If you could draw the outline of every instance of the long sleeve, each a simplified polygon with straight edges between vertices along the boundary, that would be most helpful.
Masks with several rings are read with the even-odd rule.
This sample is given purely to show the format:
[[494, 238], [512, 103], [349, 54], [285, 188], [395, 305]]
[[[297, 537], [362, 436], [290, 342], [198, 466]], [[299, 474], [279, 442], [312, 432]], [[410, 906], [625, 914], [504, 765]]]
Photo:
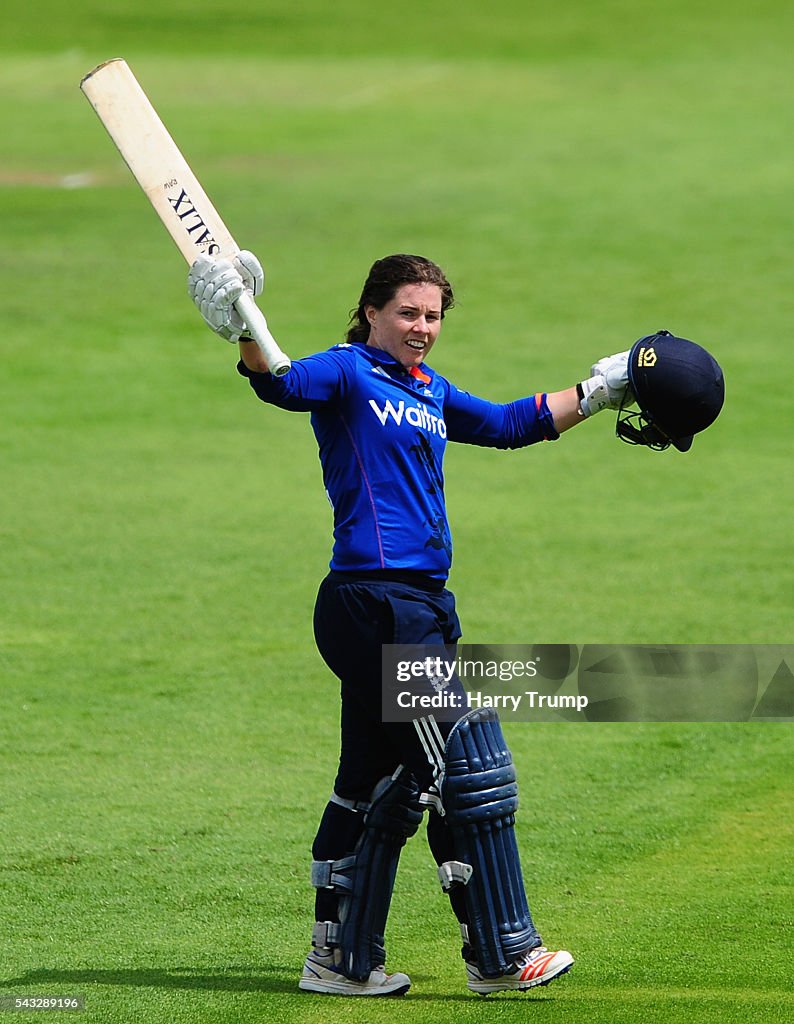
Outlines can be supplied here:
[[444, 402], [444, 413], [448, 440], [482, 446], [510, 449], [520, 448], [544, 440], [556, 440], [559, 436], [548, 408], [545, 393], [519, 399], [505, 404], [493, 403], [461, 390], [449, 382], [447, 395]]
[[241, 360], [238, 364], [238, 373], [247, 378], [257, 396], [263, 401], [289, 411], [306, 412], [314, 411], [329, 403], [342, 399], [346, 392], [352, 361], [346, 357], [344, 349], [334, 349], [293, 361], [291, 369], [282, 377], [275, 377], [268, 373], [259, 373], [249, 370]]

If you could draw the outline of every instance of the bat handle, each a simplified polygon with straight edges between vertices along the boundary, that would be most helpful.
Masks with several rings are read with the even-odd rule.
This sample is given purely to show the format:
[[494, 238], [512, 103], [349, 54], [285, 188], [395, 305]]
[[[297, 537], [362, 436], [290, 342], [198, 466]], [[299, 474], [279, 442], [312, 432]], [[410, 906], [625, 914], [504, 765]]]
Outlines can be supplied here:
[[270, 332], [264, 315], [256, 304], [252, 295], [246, 291], [235, 301], [234, 305], [246, 324], [247, 331], [256, 343], [268, 364], [269, 372], [275, 376], [282, 376], [290, 370], [291, 364], [290, 358], [283, 353]]

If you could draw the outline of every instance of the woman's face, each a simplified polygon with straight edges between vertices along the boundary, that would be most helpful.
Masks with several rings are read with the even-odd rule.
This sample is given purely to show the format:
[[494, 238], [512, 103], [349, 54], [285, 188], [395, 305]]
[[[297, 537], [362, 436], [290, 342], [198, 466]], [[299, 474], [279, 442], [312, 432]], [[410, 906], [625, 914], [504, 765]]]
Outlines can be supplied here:
[[373, 306], [366, 307], [365, 312], [370, 325], [369, 345], [385, 351], [407, 369], [421, 364], [432, 347], [440, 331], [442, 323], [442, 299], [440, 286], [426, 283], [416, 283], [401, 286], [392, 300], [379, 310]]

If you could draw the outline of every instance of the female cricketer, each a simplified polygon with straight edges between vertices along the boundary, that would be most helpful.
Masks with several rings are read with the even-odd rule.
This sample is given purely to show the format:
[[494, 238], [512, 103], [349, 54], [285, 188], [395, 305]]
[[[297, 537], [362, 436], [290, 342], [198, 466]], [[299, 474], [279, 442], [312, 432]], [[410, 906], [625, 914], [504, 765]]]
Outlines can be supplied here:
[[334, 520], [334, 547], [329, 572], [319, 587], [314, 616], [315, 637], [320, 654], [341, 683], [341, 749], [338, 772], [313, 845], [311, 879], [316, 889], [313, 941], [298, 985], [302, 990], [346, 996], [404, 995], [411, 983], [407, 974], [385, 972], [384, 933], [400, 851], [428, 811], [427, 835], [442, 884], [461, 927], [463, 957], [469, 989], [482, 994], [543, 986], [572, 968], [572, 954], [545, 948], [527, 905], [514, 828], [517, 791], [514, 766], [495, 712], [474, 711], [449, 724], [428, 717], [411, 723], [381, 721], [381, 656], [383, 644], [439, 644], [452, 650], [461, 633], [453, 595], [445, 586], [453, 553], [444, 497], [443, 458], [447, 442], [512, 449], [551, 440], [605, 408], [618, 409], [629, 400], [626, 352], [599, 360], [587, 380], [566, 389], [496, 404], [459, 389], [426, 363], [455, 297], [443, 270], [427, 258], [399, 253], [376, 261], [369, 272], [345, 342], [295, 362], [284, 376], [273, 377], [233, 304], [244, 290], [261, 291], [264, 273], [255, 257], [244, 250], [232, 262], [200, 257], [190, 269], [188, 290], [210, 328], [240, 347], [238, 370], [261, 400], [286, 410], [310, 413]]

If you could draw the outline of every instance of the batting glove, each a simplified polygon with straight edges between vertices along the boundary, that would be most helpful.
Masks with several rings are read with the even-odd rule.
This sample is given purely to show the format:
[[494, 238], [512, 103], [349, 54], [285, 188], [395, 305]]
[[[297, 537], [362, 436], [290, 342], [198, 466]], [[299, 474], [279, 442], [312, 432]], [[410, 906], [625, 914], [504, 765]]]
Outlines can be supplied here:
[[231, 343], [236, 343], [246, 331], [246, 324], [233, 305], [245, 290], [255, 296], [262, 292], [264, 285], [264, 273], [261, 265], [254, 254], [242, 249], [232, 260], [217, 260], [205, 255], [200, 255], [191, 266], [188, 277], [188, 292], [208, 326], [216, 333]]
[[591, 377], [577, 385], [580, 408], [583, 416], [590, 416], [605, 409], [617, 409], [629, 407], [635, 403], [635, 398], [629, 384], [628, 367], [629, 350], [598, 360], [591, 368]]

